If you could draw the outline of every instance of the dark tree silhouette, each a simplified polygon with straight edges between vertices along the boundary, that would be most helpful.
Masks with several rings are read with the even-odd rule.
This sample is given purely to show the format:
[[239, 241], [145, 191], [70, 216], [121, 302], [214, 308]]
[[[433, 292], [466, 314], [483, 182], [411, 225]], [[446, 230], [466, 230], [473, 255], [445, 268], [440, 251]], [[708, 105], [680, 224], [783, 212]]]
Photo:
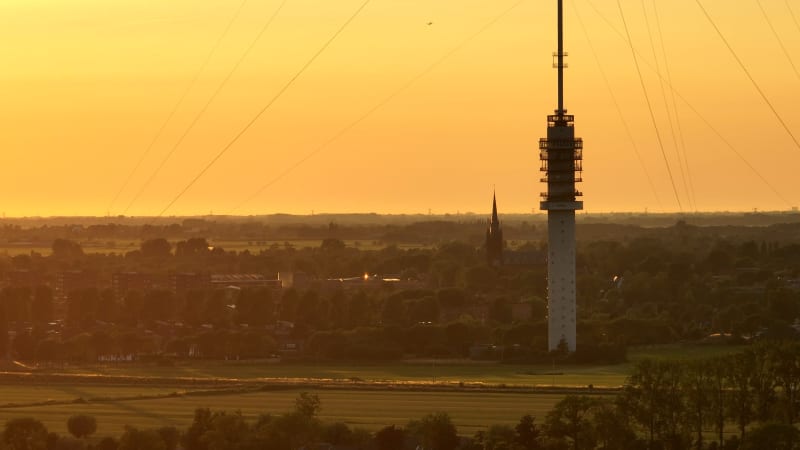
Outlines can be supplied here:
[[6, 445], [13, 450], [45, 450], [46, 448], [48, 433], [46, 427], [37, 419], [27, 418], [21, 418], [11, 419], [6, 422], [2, 437]]
[[398, 428], [393, 425], [382, 428], [376, 432], [374, 437], [378, 450], [402, 450], [405, 442], [405, 432], [402, 428]]
[[98, 425], [94, 416], [80, 414], [71, 416], [67, 419], [67, 428], [70, 433], [77, 438], [83, 438], [95, 433]]
[[415, 435], [422, 440], [423, 445], [426, 449], [437, 450], [453, 450], [458, 446], [459, 442], [457, 431], [448, 414], [444, 412], [439, 412], [425, 415], [421, 420], [409, 422], [407, 428], [411, 434]]

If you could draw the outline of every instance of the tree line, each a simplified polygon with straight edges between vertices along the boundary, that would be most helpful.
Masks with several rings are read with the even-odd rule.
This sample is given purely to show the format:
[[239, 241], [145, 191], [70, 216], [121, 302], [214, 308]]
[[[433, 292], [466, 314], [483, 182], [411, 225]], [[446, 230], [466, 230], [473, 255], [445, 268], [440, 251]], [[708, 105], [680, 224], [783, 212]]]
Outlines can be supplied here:
[[461, 436], [447, 412], [435, 412], [401, 426], [389, 425], [373, 433], [341, 422], [324, 423], [317, 417], [322, 404], [316, 394], [302, 393], [296, 398], [294, 411], [277, 415], [265, 414], [249, 421], [238, 412], [214, 411], [204, 408], [196, 409], [191, 425], [183, 431], [170, 426], [150, 430], [127, 426], [121, 436], [89, 442], [86, 437], [96, 432], [96, 421], [92, 416], [78, 415], [70, 417], [67, 424], [72, 437], [64, 437], [48, 432], [40, 422], [32, 418], [16, 418], [6, 423], [0, 448], [11, 450], [93, 449], [102, 450], [224, 450], [274, 449], [289, 450], [316, 448], [364, 450], [558, 450], [791, 450], [800, 449], [800, 431], [797, 426], [800, 409], [800, 343], [770, 342], [751, 347], [740, 353], [691, 361], [642, 360], [636, 364], [622, 391], [616, 395], [568, 395], [556, 404], [539, 423], [530, 415], [523, 416], [516, 425], [494, 424], [470, 436]]
[[[51, 255], [25, 254], [12, 257], [0, 255], [0, 277], [19, 270], [42, 275], [38, 286], [0, 288], [0, 326], [38, 339], [45, 331], [27, 330], [55, 319], [64, 320], [70, 329], [59, 339], [63, 344], [77, 334], [98, 332], [98, 321], [112, 325], [111, 336], [153, 327], [156, 321], [175, 321], [196, 328], [174, 338], [193, 339], [206, 332], [197, 328], [207, 323], [236, 336], [243, 324], [262, 329], [283, 320], [294, 323], [292, 339], [312, 344], [328, 336], [345, 346], [311, 345], [317, 357], [376, 354], [360, 344], [379, 334], [386, 355], [397, 355], [407, 348], [394, 338], [415, 331], [430, 338], [412, 349], [421, 356], [467, 356], [470, 344], [492, 344], [509, 350], [489, 357], [530, 359], [545, 348], [546, 298], [546, 269], [544, 265], [489, 267], [481, 242], [442, 240], [431, 246], [415, 248], [391, 246], [363, 249], [339, 239], [344, 228], [353, 233], [354, 227], [325, 226], [318, 246], [297, 248], [290, 244], [278, 244], [256, 251], [227, 251], [198, 236], [176, 241], [150, 235], [133, 251], [105, 254], [85, 253], [75, 240], [56, 238]], [[611, 348], [703, 339], [714, 332], [738, 341], [758, 337], [797, 337], [793, 324], [800, 318], [800, 244], [795, 223], [759, 228], [704, 228], [678, 221], [674, 226], [657, 228], [595, 224], [579, 229], [577, 254], [578, 336], [583, 342]], [[144, 292], [132, 291], [117, 299], [109, 286], [111, 273], [128, 271], [165, 274], [169, 272], [258, 273], [272, 278], [281, 270], [306, 272], [314, 281], [304, 288], [273, 290], [244, 290], [230, 297], [220, 291], [194, 292], [179, 295], [162, 288]], [[391, 274], [417, 283], [417, 288], [327, 289], [320, 282], [329, 277], [356, 277], [365, 274]], [[76, 270], [97, 274], [98, 286], [70, 292], [63, 308], [55, 306], [51, 289], [58, 271]], [[519, 241], [516, 250], [541, 252], [545, 244], [541, 241]], [[459, 223], [403, 225], [411, 229], [460, 228]], [[514, 317], [512, 305], [527, 304], [529, 317]], [[186, 223], [182, 230], [205, 227], [208, 223]], [[163, 340], [156, 347], [163, 350], [167, 342]], [[204, 354], [222, 354], [215, 350]]]

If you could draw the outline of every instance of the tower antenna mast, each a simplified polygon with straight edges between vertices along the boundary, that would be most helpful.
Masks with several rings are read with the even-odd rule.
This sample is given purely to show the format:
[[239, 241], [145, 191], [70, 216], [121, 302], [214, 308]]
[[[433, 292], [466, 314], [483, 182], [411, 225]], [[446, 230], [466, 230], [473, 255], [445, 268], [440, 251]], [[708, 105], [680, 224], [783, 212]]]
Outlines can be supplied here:
[[566, 113], [564, 106], [563, 91], [564, 85], [563, 80], [564, 58], [566, 55], [563, 50], [563, 4], [562, 0], [558, 0], [557, 12], [558, 20], [557, 28], [558, 40], [557, 60], [558, 80], [558, 107], [557, 114], [562, 115]]

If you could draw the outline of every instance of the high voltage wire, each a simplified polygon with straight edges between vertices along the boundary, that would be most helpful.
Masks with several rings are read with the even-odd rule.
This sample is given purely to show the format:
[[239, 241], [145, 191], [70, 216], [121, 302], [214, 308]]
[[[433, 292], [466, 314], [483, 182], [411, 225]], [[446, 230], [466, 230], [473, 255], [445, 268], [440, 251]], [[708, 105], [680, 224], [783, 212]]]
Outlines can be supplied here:
[[235, 64], [215, 90], [204, 105], [195, 116], [183, 133], [175, 143], [170, 150], [162, 159], [159, 164], [136, 193], [123, 212], [124, 215], [138, 199], [160, 172], [166, 163], [199, 121], [206, 111], [214, 101], [240, 66], [250, 53], [273, 22], [288, 0], [283, 0], [275, 10], [259, 32], [240, 56]]
[[[674, 90], [670, 89], [672, 104], [675, 117], [675, 121], [677, 128], [680, 141], [680, 148], [682, 151], [685, 168], [691, 194], [691, 200], [693, 200], [695, 212], [697, 209], [697, 199], [687, 155], [686, 147]], [[660, 18], [657, 6], [657, 1], [653, 0], [652, 3], [663, 54], [668, 85], [672, 86], [672, 80], [670, 66], [663, 35]], [[663, 77], [659, 76], [663, 90]], [[679, 163], [681, 151], [679, 151]]]
[[680, 210], [683, 211], [682, 205], [669, 164], [661, 137], [657, 125], [653, 110], [639, 65], [637, 56], [629, 32], [622, 8], [621, 2], [617, 0], [617, 2], [622, 19], [626, 34], [628, 43], [631, 49], [635, 65], [643, 91], [651, 118], [656, 134], [658, 142], [664, 161], [674, 194]]
[[756, 2], [772, 32], [774, 36], [778, 42], [783, 52], [791, 66], [798, 80], [800, 80], [800, 73], [797, 68], [794, 62], [792, 57], [786, 48], [782, 40], [776, 30], [771, 20], [764, 9], [762, 4], [760, 0], [756, 0]]
[[233, 24], [239, 16], [243, 8], [248, 0], [243, 0], [212, 47], [205, 59], [178, 100], [165, 120], [158, 129], [155, 135], [138, 160], [108, 205], [107, 211], [110, 212], [120, 195], [128, 185], [134, 175], [141, 165], [144, 160], [161, 136], [163, 132], [198, 80], [200, 76], [205, 70], [221, 43], [228, 34]]
[[[691, 208], [692, 200], [692, 193], [689, 188], [684, 168], [681, 162], [681, 158], [671, 114], [664, 87], [664, 79], [662, 75], [651, 27], [645, 2], [645, 0], [641, 0], [642, 9], [651, 48], [653, 55], [660, 88], [668, 120], [669, 127], [673, 143], [678, 159], [680, 176]], [[663, 36], [661, 36], [662, 50], [663, 48]], [[666, 54], [664, 51], [664, 57], [666, 60]]]
[[730, 52], [741, 68], [772, 112], [778, 121], [793, 141], [796, 147], [800, 150], [800, 143], [790, 129], [781, 116], [772, 104], [758, 84], [752, 76], [742, 61], [738, 56], [714, 21], [700, 1], [701, 0], [696, 0], [696, 2], [710, 23], [716, 31], [718, 35]]
[[789, 11], [793, 21], [799, 32], [800, 30], [800, 23], [796, 17], [793, 10], [792, 9], [789, 0], [786, 0], [786, 4], [787, 8]]
[[359, 14], [371, 0], [365, 0], [343, 24], [322, 46], [294, 75], [250, 121], [236, 134], [230, 142], [221, 149], [218, 153], [187, 185], [159, 212], [158, 217], [160, 217], [178, 200], [224, 155], [252, 126], [283, 94], [330, 45]]
[[585, 36], [589, 47], [592, 53], [601, 75], [604, 81], [613, 103], [622, 123], [627, 136], [630, 141], [637, 159], [640, 164], [656, 200], [660, 208], [662, 205], [651, 176], [647, 169], [638, 147], [634, 139], [627, 121], [623, 112], [612, 89], [611, 85], [606, 73], [601, 64], [599, 57], [593, 44], [589, 36], [588, 31], [583, 20], [578, 11], [574, 0], [572, 2], [573, 9]]
[[329, 139], [262, 186], [253, 194], [231, 209], [227, 214], [231, 214], [255, 198], [265, 190], [279, 181], [292, 172], [298, 167], [326, 148], [369, 117], [422, 78], [432, 71], [478, 36], [484, 32], [526, 0], [519, 0], [488, 22], [475, 32], [469, 36], [399, 88], [383, 99], [373, 107], [343, 128]]
[[[772, 184], [769, 180], [765, 177], [742, 155], [730, 141], [725, 138], [697, 108], [687, 99], [668, 81], [667, 84], [674, 94], [733, 152], [772, 192], [782, 201], [788, 206], [792, 206], [792, 203], [787, 200]], [[624, 41], [628, 46], [629, 44], [625, 36], [590, 0], [586, 0], [587, 2], [594, 11], [618, 37]], [[643, 62], [653, 69], [646, 60]], [[634, 49], [635, 52], [639, 53]]]
[[788, 206], [793, 206], [769, 181], [766, 177], [765, 177], [740, 153], [719, 131], [684, 98], [680, 94], [676, 92], [676, 95], [699, 117], [714, 134], [718, 136], [735, 155], [761, 180], [770, 188], [776, 196]]

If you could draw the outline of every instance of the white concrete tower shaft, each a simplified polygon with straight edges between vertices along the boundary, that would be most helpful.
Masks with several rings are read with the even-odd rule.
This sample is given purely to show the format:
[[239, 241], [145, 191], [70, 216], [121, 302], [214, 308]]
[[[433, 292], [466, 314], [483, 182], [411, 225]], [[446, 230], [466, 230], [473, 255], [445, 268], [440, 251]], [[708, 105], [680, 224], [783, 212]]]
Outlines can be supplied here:
[[541, 181], [547, 183], [547, 191], [541, 194], [543, 199], [539, 208], [548, 212], [548, 349], [555, 350], [563, 340], [570, 352], [576, 350], [576, 320], [575, 229], [575, 211], [583, 208], [583, 202], [575, 200], [583, 194], [575, 189], [575, 184], [581, 181], [582, 161], [582, 140], [574, 136], [574, 116], [567, 115], [563, 103], [563, 70], [566, 66], [563, 60], [567, 55], [563, 50], [563, 17], [562, 0], [558, 0], [558, 52], [553, 55], [556, 60], [554, 65], [558, 70], [558, 108], [553, 115], [548, 116], [547, 138], [540, 140], [540, 151], [541, 171], [547, 174]]

